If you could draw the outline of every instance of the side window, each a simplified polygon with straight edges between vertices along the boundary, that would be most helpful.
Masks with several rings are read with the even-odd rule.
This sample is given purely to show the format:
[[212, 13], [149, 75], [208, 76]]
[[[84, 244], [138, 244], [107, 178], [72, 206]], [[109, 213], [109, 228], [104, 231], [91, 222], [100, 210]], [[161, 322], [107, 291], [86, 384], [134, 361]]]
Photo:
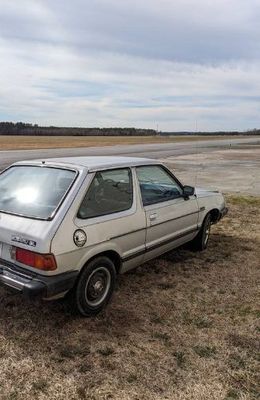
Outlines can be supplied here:
[[133, 197], [132, 175], [130, 168], [123, 168], [121, 169], [109, 170], [97, 172], [78, 211], [78, 218], [84, 219], [96, 217], [127, 210], [132, 207]]
[[152, 166], [145, 166], [137, 167], [136, 169], [141, 191], [142, 199], [144, 205], [148, 205], [173, 199], [181, 197], [183, 192], [181, 187], [167, 171], [162, 167], [158, 165]]

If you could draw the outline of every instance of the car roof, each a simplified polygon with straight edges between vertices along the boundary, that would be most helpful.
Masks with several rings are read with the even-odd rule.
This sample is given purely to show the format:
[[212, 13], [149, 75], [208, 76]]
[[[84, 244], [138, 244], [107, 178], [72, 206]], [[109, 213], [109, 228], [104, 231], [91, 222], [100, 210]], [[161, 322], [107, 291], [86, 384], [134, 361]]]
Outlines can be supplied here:
[[108, 169], [119, 167], [127, 167], [145, 165], [157, 164], [158, 162], [154, 160], [145, 158], [130, 157], [108, 156], [80, 156], [78, 157], [71, 157], [51, 158], [26, 161], [19, 162], [16, 164], [25, 164], [27, 165], [40, 164], [71, 167], [86, 168], [90, 172], [99, 170]]

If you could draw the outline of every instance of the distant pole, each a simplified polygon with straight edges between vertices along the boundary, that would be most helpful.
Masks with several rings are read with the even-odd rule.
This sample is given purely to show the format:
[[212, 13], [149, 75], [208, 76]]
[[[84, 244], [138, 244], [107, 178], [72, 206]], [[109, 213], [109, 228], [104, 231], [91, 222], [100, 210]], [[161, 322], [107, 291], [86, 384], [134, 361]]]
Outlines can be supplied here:
[[159, 125], [157, 123], [157, 136], [159, 133]]
[[198, 132], [198, 128], [197, 119], [195, 121], [195, 132], [197, 133]]

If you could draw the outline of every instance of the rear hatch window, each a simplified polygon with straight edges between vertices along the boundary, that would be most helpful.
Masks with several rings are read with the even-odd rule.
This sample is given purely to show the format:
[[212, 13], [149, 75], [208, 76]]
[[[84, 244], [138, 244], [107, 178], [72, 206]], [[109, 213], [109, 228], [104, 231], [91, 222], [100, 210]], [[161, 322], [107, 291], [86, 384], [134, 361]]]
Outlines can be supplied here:
[[44, 166], [15, 166], [9, 168], [0, 175], [0, 211], [12, 214], [28, 217], [47, 220], [52, 218], [56, 210], [66, 195], [74, 181], [76, 176], [76, 172], [71, 170]]

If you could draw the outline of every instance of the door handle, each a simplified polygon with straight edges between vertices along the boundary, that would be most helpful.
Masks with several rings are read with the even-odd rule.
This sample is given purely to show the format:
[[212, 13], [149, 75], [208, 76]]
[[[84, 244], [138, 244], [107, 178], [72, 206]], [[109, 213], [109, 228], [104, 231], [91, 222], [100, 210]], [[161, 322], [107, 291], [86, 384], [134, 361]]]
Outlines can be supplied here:
[[149, 219], [152, 221], [156, 219], [157, 217], [157, 213], [154, 213], [149, 215]]

